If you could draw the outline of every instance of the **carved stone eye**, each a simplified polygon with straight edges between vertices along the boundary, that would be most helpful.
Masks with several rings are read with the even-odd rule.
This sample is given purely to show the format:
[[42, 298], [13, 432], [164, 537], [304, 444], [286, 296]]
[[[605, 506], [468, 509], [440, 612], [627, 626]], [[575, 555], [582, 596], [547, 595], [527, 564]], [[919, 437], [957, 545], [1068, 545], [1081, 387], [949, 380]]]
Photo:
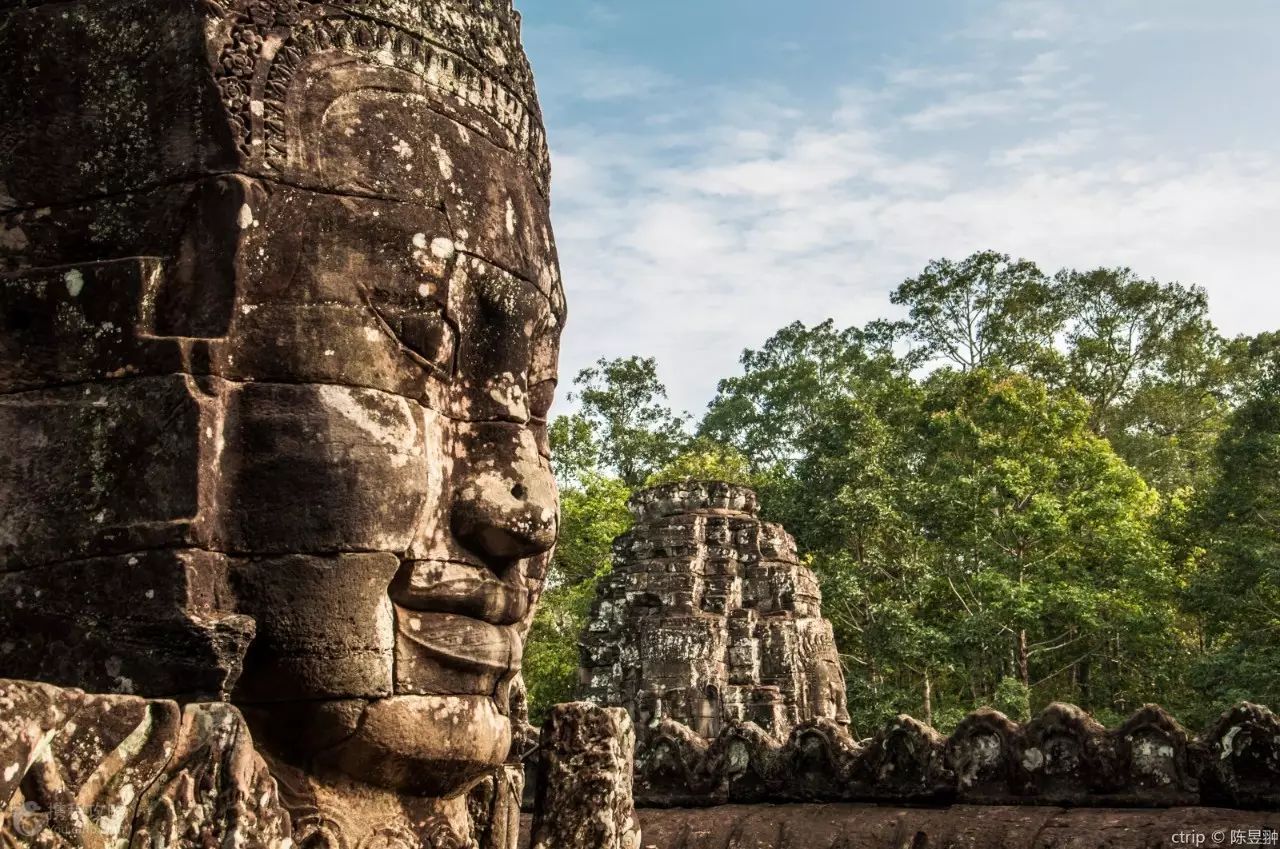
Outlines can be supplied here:
[[403, 344], [431, 364], [438, 376], [443, 378], [452, 375], [456, 346], [456, 333], [443, 316], [437, 313], [418, 314], [401, 318], [399, 337]]

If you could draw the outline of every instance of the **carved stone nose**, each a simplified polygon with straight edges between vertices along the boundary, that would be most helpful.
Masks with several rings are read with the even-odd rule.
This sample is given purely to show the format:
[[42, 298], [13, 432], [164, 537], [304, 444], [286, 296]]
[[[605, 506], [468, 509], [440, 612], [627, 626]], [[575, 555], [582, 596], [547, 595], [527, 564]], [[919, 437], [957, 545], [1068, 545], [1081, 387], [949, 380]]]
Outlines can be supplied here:
[[554, 508], [508, 494], [506, 498], [487, 493], [483, 489], [478, 493], [460, 492], [456, 498], [452, 519], [452, 529], [456, 539], [467, 548], [487, 560], [509, 560], [531, 557], [549, 550], [555, 541], [556, 527]]
[[538, 454], [532, 435], [524, 427], [502, 423], [469, 425], [467, 436], [474, 449], [469, 455], [478, 461], [456, 470], [453, 501], [450, 518], [452, 534], [459, 543], [491, 565], [535, 556], [551, 549], [557, 536], [557, 493], [554, 479], [547, 461]]

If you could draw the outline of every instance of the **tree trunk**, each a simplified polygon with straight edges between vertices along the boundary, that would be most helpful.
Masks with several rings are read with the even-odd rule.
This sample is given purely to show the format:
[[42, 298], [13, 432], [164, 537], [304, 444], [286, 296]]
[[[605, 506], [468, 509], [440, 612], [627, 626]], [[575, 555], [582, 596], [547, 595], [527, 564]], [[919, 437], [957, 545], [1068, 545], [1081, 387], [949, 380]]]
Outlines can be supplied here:
[[927, 670], [924, 675], [923, 686], [923, 695], [924, 701], [923, 705], [924, 713], [924, 721], [926, 725], [933, 726], [932, 685], [931, 678]]
[[1026, 630], [1023, 629], [1018, 632], [1017, 643], [1017, 650], [1018, 672], [1020, 680], [1026, 687], [1030, 688], [1029, 653], [1027, 634]]
[[1090, 675], [1091, 671], [1091, 666], [1088, 658], [1085, 658], [1077, 663], [1077, 671], [1080, 706], [1087, 711], [1092, 711], [1092, 699]]

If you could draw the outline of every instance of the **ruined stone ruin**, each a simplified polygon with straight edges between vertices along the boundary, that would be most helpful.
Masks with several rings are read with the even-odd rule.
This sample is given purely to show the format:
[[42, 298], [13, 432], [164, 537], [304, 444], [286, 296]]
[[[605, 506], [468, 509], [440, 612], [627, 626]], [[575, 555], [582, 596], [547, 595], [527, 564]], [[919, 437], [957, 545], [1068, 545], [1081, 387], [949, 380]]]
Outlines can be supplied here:
[[65, 846], [145, 845], [164, 827], [162, 846], [444, 847], [513, 845], [526, 731], [519, 671], [523, 643], [558, 528], [546, 433], [565, 307], [548, 216], [548, 159], [542, 123], [511, 0], [40, 0], [0, 5], [0, 566], [0, 675], [127, 698], [6, 683], [0, 707], [4, 819], [56, 811], [41, 837]]
[[[514, 849], [519, 839], [524, 754], [540, 744], [540, 809], [533, 835], [543, 849], [739, 846], [756, 813], [732, 810], [696, 829], [678, 812], [636, 825], [626, 779], [633, 774], [645, 798], [701, 804], [801, 800], [962, 802], [1088, 800], [1111, 804], [1212, 804], [1275, 809], [1280, 730], [1264, 708], [1242, 707], [1208, 735], [1192, 739], [1159, 712], [1112, 733], [1064, 708], [1022, 728], [981, 716], [948, 741], [903, 717], [865, 745], [843, 732], [840, 673], [811, 575], [798, 564], [785, 534], [756, 522], [748, 492], [726, 487], [689, 488], [638, 502], [641, 522], [624, 554], [640, 584], [619, 590], [591, 663], [596, 676], [633, 654], [655, 686], [618, 676], [617, 700], [642, 720], [635, 766], [627, 713], [577, 704], [558, 709], [538, 740], [526, 721], [520, 658], [559, 526], [546, 429], [566, 308], [549, 219], [549, 165], [541, 119], [511, 0], [8, 0], [0, 3], [0, 778], [0, 847], [123, 849]], [[849, 803], [831, 808], [850, 846], [918, 846], [973, 819], [961, 809], [898, 816], [926, 837], [905, 839]], [[777, 818], [786, 832], [759, 830], [757, 846], [821, 847], [816, 818], [800, 804]], [[1240, 812], [1181, 808], [1203, 825]], [[1144, 834], [1172, 819], [1142, 818]]]
[[538, 799], [531, 837], [532, 849], [563, 849], [567, 847], [590, 847], [594, 849], [639, 849], [641, 836], [633, 803], [632, 788], [635, 739], [629, 714], [619, 708], [604, 708], [583, 702], [555, 706], [542, 732], [537, 785]]
[[601, 583], [582, 645], [582, 681], [585, 698], [600, 704], [626, 708], [641, 729], [652, 729], [665, 720], [681, 723], [702, 739], [713, 739], [727, 723], [749, 721], [782, 739], [799, 723], [818, 718], [847, 723], [844, 680], [829, 621], [821, 618], [821, 599], [816, 577], [797, 557], [795, 543], [781, 526], [759, 521], [756, 497], [750, 489], [725, 483], [691, 482], [665, 485], [638, 493], [629, 503], [637, 523], [614, 544], [614, 569]]
[[[1052, 705], [1024, 726], [990, 710], [977, 711], [947, 737], [907, 716], [896, 717], [869, 740], [854, 740], [848, 732], [841, 673], [829, 623], [822, 619], [816, 577], [799, 562], [786, 530], [760, 521], [753, 491], [723, 483], [689, 481], [642, 491], [630, 502], [637, 524], [615, 542], [613, 572], [602, 581], [582, 645], [584, 690], [593, 702], [627, 708], [637, 725], [634, 790], [646, 845], [730, 849], [750, 833], [761, 847], [949, 845], [1030, 847], [1098, 845], [1099, 834], [1120, 828], [1134, 847], [1165, 844], [1183, 823], [1227, 827], [1239, 815], [1213, 807], [1280, 811], [1280, 720], [1265, 708], [1242, 704], [1197, 737], [1155, 705], [1141, 709], [1119, 728], [1108, 730], [1073, 705]], [[864, 804], [936, 805], [935, 809], [872, 813]], [[1250, 821], [1280, 828], [1280, 816], [1267, 814]], [[1136, 819], [1119, 808], [1151, 810]]]

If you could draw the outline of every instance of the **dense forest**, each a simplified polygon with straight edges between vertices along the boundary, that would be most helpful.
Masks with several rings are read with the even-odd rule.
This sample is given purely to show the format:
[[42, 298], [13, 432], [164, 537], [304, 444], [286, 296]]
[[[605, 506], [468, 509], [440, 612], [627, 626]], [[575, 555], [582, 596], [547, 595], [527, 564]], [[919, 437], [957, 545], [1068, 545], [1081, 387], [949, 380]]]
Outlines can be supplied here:
[[610, 542], [629, 526], [626, 498], [639, 487], [682, 478], [718, 478], [756, 486], [765, 518], [785, 524], [818, 574], [845, 666], [853, 733], [865, 737], [892, 715], [904, 711], [948, 731], [966, 712], [987, 704], [1021, 720], [1053, 700], [1072, 701], [1110, 722], [1154, 700], [1195, 726], [1241, 698], [1280, 706], [1280, 334], [1224, 339], [1209, 320], [1207, 296], [1199, 287], [1143, 279], [1127, 269], [1065, 270], [1050, 277], [1032, 262], [985, 251], [960, 261], [936, 260], [891, 294], [904, 319], [851, 327], [792, 324], [741, 357], [741, 374], [723, 379], [700, 421], [670, 409], [654, 360], [637, 356], [603, 362], [578, 374], [569, 393], [577, 411], [552, 422], [552, 442], [563, 504], [562, 532], [545, 596], [528, 642], [525, 667], [534, 715], [575, 695], [578, 639], [599, 577], [610, 568]]

